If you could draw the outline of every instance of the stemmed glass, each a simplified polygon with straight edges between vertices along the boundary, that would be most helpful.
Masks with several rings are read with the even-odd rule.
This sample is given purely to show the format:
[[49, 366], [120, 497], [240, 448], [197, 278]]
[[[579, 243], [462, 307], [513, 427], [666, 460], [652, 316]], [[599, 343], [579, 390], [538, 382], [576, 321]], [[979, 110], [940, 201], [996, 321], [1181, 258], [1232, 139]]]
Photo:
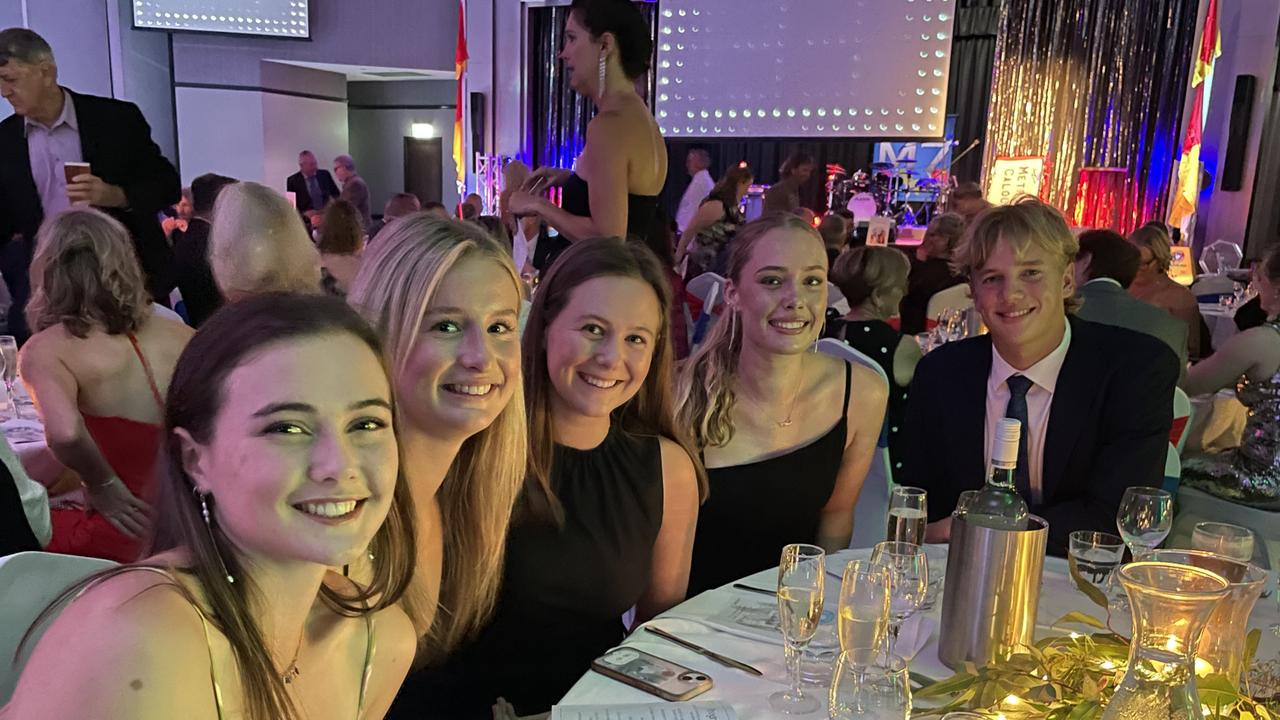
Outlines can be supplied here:
[[911, 715], [912, 701], [908, 670], [902, 658], [881, 656], [874, 651], [856, 650], [842, 653], [836, 665], [829, 695], [829, 720], [907, 720]]
[[0, 335], [0, 356], [3, 360], [3, 376], [7, 398], [14, 411], [15, 418], [21, 417], [14, 388], [18, 373], [18, 350], [15, 337], [11, 335]]
[[816, 633], [822, 615], [825, 569], [825, 552], [821, 547], [805, 544], [792, 544], [783, 547], [778, 574], [777, 595], [780, 625], [784, 641], [784, 654], [791, 681], [791, 689], [774, 693], [769, 698], [772, 709], [787, 714], [803, 714], [815, 711], [820, 706], [816, 697], [803, 695], [800, 661], [804, 650]]
[[905, 542], [918, 545], [922, 543], [927, 517], [927, 492], [923, 489], [906, 486], [895, 486], [891, 494], [888, 513], [887, 540]]
[[884, 641], [890, 612], [890, 584], [889, 571], [882, 565], [873, 563], [869, 560], [854, 560], [847, 563], [843, 573], [838, 604], [838, 626], [840, 649], [844, 652], [879, 649]]
[[1247, 528], [1232, 524], [1220, 522], [1200, 522], [1195, 525], [1191, 539], [1192, 549], [1209, 552], [1246, 563], [1253, 559], [1255, 539], [1254, 533]]
[[1173, 501], [1170, 492], [1157, 488], [1137, 486], [1127, 488], [1120, 502], [1116, 522], [1119, 533], [1130, 550], [1135, 561], [1140, 560], [1141, 556], [1159, 546], [1168, 535], [1172, 527]]
[[928, 562], [925, 554], [917, 544], [892, 541], [885, 541], [876, 545], [871, 556], [871, 561], [888, 569], [890, 581], [890, 630], [887, 654], [890, 658], [895, 655], [896, 643], [903, 622], [917, 611], [923, 603], [928, 584]]

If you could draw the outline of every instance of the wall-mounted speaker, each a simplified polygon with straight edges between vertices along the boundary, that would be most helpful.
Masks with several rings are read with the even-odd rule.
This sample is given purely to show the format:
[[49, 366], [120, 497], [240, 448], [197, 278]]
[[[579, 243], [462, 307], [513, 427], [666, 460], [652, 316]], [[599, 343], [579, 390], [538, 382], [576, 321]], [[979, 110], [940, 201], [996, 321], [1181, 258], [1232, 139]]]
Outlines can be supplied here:
[[1242, 189], [1245, 166], [1245, 158], [1252, 119], [1257, 78], [1253, 75], [1238, 75], [1236, 80], [1230, 117], [1226, 152], [1222, 168], [1220, 191], [1236, 192]]

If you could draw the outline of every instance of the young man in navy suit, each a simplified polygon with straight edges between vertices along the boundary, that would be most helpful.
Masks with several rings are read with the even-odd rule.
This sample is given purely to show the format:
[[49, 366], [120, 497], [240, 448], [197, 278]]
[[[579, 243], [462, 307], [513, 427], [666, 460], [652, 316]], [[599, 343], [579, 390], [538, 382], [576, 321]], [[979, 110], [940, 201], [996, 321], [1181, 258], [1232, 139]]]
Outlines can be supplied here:
[[976, 218], [956, 252], [957, 269], [967, 272], [976, 306], [990, 334], [949, 344], [930, 353], [918, 365], [912, 385], [905, 429], [911, 461], [901, 482], [929, 491], [930, 542], [949, 539], [951, 514], [962, 491], [980, 488], [986, 479], [992, 437], [998, 419], [1012, 416], [1024, 422], [1016, 485], [1033, 512], [1049, 522], [1049, 551], [1064, 556], [1070, 532], [1084, 529], [1114, 531], [1117, 508], [1127, 486], [1162, 485], [1178, 368], [1174, 357], [1160, 340], [1125, 329], [1075, 319], [1073, 264], [1079, 247], [1059, 211], [1028, 197], [1012, 205], [990, 208]]

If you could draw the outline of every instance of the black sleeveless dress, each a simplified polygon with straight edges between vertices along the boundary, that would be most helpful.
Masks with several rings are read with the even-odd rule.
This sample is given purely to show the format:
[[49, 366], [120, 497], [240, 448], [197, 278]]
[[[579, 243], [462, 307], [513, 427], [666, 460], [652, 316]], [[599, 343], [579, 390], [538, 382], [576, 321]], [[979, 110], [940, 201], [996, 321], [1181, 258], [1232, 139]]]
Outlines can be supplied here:
[[[652, 250], [666, 267], [673, 265], [673, 250], [664, 227], [665, 213], [660, 210], [658, 196], [651, 196], [628, 194], [627, 237], [642, 242]], [[577, 216], [590, 217], [589, 192], [589, 184], [574, 173], [569, 178], [562, 187], [561, 208], [567, 212]]]
[[817, 539], [820, 514], [834, 490], [847, 438], [847, 413], [851, 381], [851, 368], [846, 362], [845, 387], [841, 418], [828, 432], [811, 442], [782, 455], [747, 464], [707, 469], [710, 488], [708, 500], [700, 507], [693, 551], [688, 597], [777, 565], [783, 546], [793, 543], [814, 543]]
[[564, 509], [564, 527], [533, 521], [514, 523], [509, 535], [503, 583], [497, 609], [489, 625], [471, 643], [457, 651], [442, 665], [409, 674], [386, 718], [491, 719], [491, 707], [497, 697], [505, 697], [522, 716], [549, 710], [589, 668], [592, 661], [626, 637], [621, 616], [634, 605], [648, 587], [653, 548], [662, 522], [663, 490], [659, 439], [651, 436], [634, 436], [613, 425], [602, 444], [588, 451], [557, 446], [553, 463], [553, 488]]

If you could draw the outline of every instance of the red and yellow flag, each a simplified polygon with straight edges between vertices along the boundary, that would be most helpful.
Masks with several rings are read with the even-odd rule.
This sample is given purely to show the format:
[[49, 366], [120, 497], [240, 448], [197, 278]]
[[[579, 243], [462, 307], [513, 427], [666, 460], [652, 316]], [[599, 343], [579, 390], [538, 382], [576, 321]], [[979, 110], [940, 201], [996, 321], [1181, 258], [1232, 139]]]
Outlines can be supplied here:
[[455, 116], [452, 150], [459, 186], [465, 182], [465, 175], [466, 165], [464, 151], [464, 76], [469, 57], [467, 48], [465, 28], [465, 7], [464, 0], [459, 0], [458, 28], [455, 55], [456, 101]]
[[1218, 23], [1218, 0], [1209, 0], [1199, 50], [1195, 59], [1192, 74], [1193, 99], [1180, 156], [1176, 183], [1177, 189], [1169, 210], [1168, 224], [1185, 228], [1186, 220], [1195, 213], [1200, 189], [1200, 155], [1204, 118], [1204, 106], [1210, 96], [1215, 59], [1221, 55], [1221, 38]]

